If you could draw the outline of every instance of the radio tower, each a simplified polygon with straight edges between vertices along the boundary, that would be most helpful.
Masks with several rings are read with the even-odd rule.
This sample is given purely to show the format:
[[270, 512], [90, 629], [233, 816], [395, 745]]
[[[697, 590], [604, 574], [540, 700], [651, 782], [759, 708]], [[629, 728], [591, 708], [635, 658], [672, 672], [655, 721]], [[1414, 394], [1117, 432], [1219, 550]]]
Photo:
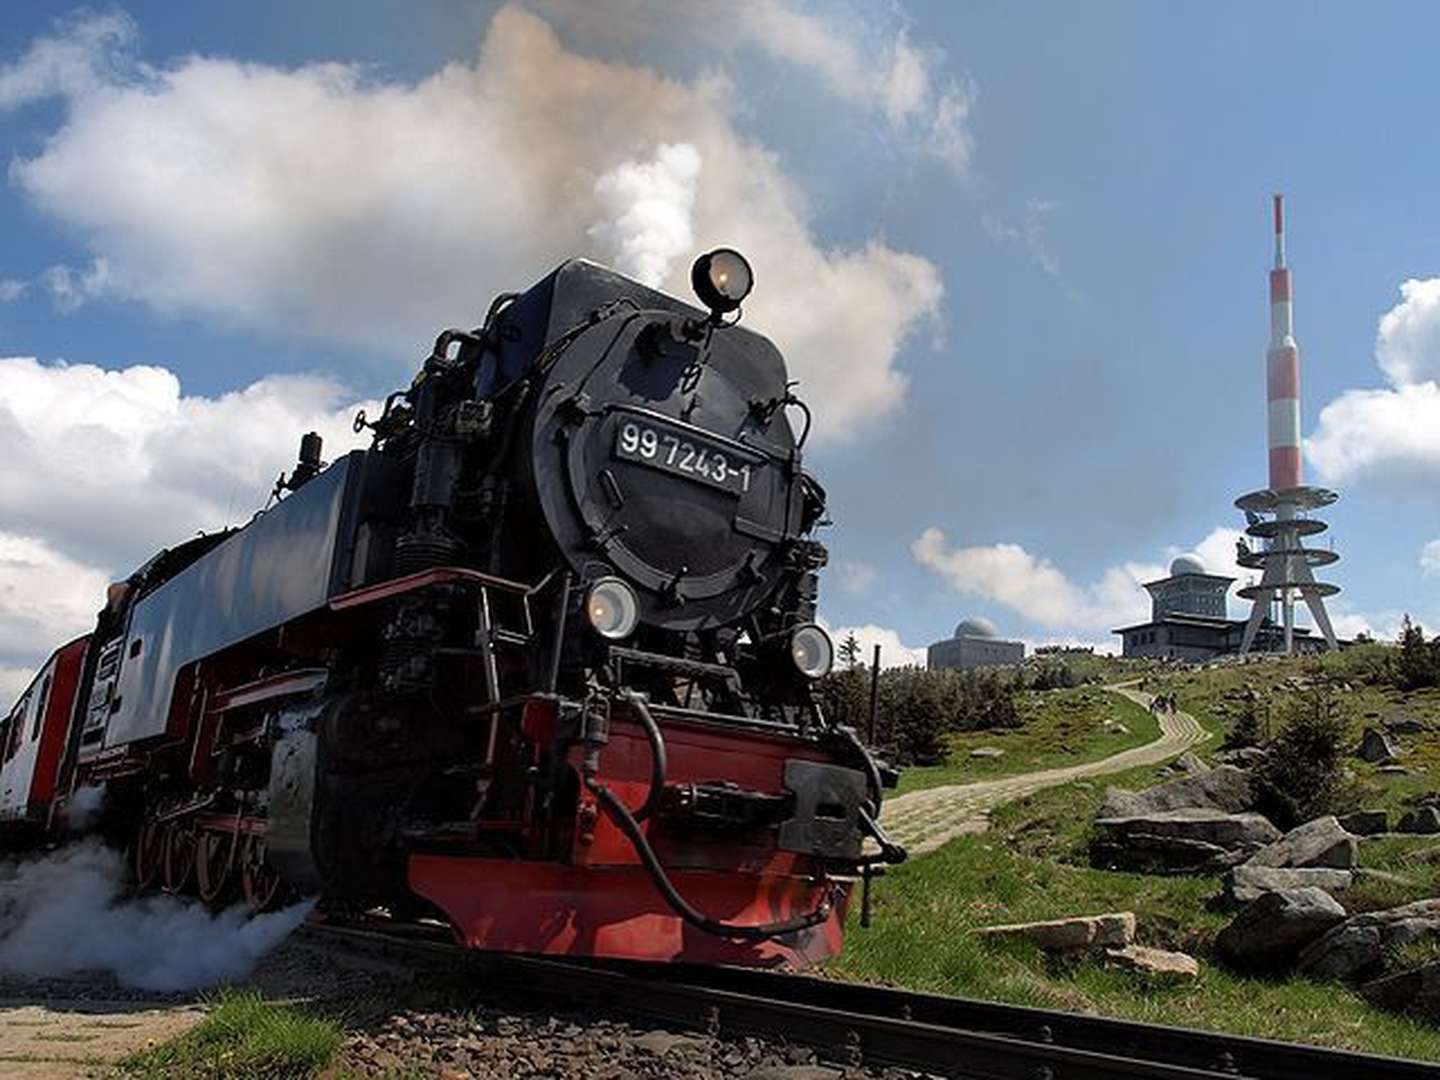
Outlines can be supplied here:
[[1299, 351], [1293, 335], [1291, 274], [1285, 264], [1283, 196], [1274, 195], [1275, 262], [1270, 274], [1271, 333], [1267, 356], [1269, 487], [1241, 496], [1234, 504], [1247, 515], [1247, 533], [1261, 541], [1256, 551], [1243, 544], [1236, 559], [1242, 567], [1262, 570], [1261, 582], [1240, 589], [1237, 594], [1254, 602], [1240, 644], [1242, 656], [1250, 651], [1267, 613], [1278, 600], [1283, 619], [1283, 653], [1294, 652], [1294, 619], [1296, 599], [1305, 601], [1330, 650], [1338, 645], [1323, 599], [1339, 592], [1337, 585], [1315, 581], [1311, 568], [1333, 564], [1339, 557], [1333, 550], [1307, 549], [1302, 540], [1325, 531], [1326, 524], [1309, 514], [1336, 501], [1335, 491], [1303, 485], [1301, 473]]

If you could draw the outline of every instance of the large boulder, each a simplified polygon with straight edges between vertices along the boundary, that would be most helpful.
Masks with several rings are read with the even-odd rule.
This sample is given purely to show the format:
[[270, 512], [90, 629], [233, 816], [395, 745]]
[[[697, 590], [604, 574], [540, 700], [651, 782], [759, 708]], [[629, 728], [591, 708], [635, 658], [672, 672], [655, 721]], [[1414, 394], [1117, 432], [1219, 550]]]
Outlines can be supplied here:
[[1250, 865], [1276, 867], [1328, 867], [1346, 869], [1355, 866], [1358, 849], [1357, 840], [1342, 828], [1334, 815], [1327, 815], [1295, 828], [1276, 841], [1263, 848], [1248, 859]]
[[1003, 925], [978, 929], [974, 933], [989, 938], [1026, 940], [1048, 951], [1070, 951], [1095, 948], [1125, 947], [1133, 942], [1136, 929], [1136, 918], [1133, 912], [1117, 912], [1091, 916], [1083, 916], [1050, 921]]
[[1386, 732], [1374, 727], [1368, 727], [1364, 730], [1359, 744], [1354, 752], [1356, 756], [1368, 762], [1375, 763], [1386, 762], [1398, 755], [1398, 749]]
[[1265, 893], [1242, 909], [1231, 923], [1221, 931], [1216, 940], [1217, 949], [1237, 968], [1254, 971], [1273, 971], [1285, 968], [1310, 944], [1346, 918], [1344, 908], [1327, 893], [1313, 886]]
[[1189, 775], [1137, 792], [1114, 788], [1108, 789], [1099, 813], [1100, 818], [1132, 817], [1182, 809], [1201, 808], [1233, 813], [1243, 812], [1253, 807], [1256, 795], [1250, 777], [1244, 770], [1231, 766], [1221, 766], [1195, 775]]
[[1349, 888], [1354, 883], [1351, 871], [1326, 868], [1281, 868], [1242, 864], [1231, 869], [1224, 877], [1222, 899], [1228, 905], [1240, 907], [1252, 902], [1264, 893], [1306, 887], [1319, 888], [1331, 895]]
[[1395, 1012], [1406, 1012], [1433, 1022], [1440, 1022], [1440, 961], [1436, 961], [1373, 981], [1362, 987], [1358, 993], [1372, 1004]]
[[1133, 816], [1103, 817], [1095, 821], [1095, 833], [1090, 848], [1092, 863], [1101, 867], [1153, 873], [1216, 873], [1241, 861], [1281, 836], [1278, 829], [1260, 814], [1248, 813], [1233, 814], [1211, 809], [1185, 808]]
[[1344, 830], [1354, 835], [1361, 836], [1373, 835], [1386, 832], [1388, 828], [1388, 816], [1386, 811], [1382, 809], [1360, 810], [1339, 818], [1339, 823]]
[[1440, 897], [1421, 901], [1388, 910], [1360, 914], [1347, 919], [1310, 944], [1299, 957], [1299, 971], [1317, 979], [1350, 979], [1378, 972], [1388, 951], [1413, 941], [1429, 937], [1440, 937]]
[[1417, 734], [1425, 731], [1426, 727], [1422, 722], [1402, 712], [1396, 712], [1384, 721], [1384, 727], [1389, 734]]
[[1168, 766], [1169, 771], [1188, 776], [1193, 776], [1211, 771], [1211, 767], [1192, 752], [1187, 751]]
[[1403, 814], [1396, 826], [1398, 832], [1417, 834], [1431, 834], [1440, 833], [1440, 809], [1427, 805], [1418, 807]]

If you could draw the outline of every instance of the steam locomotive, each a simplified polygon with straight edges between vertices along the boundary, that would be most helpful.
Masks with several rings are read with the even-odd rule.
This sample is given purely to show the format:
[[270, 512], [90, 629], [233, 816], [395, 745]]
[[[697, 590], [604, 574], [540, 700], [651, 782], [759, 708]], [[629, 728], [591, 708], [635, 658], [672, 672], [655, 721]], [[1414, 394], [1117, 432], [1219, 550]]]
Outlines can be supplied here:
[[378, 417], [356, 416], [373, 443], [326, 465], [319, 436], [305, 434], [295, 469], [277, 483], [273, 504], [244, 525], [167, 548], [110, 590], [93, 632], [58, 649], [0, 727], [0, 843], [57, 836], [103, 790], [103, 830], [128, 850], [136, 884], [264, 910], [296, 894], [320, 894], [333, 909], [441, 914], [471, 948], [652, 960], [803, 965], [837, 952], [851, 887], [905, 856], [877, 825], [882, 791], [895, 777], [851, 732], [823, 715], [814, 685], [832, 666], [833, 643], [815, 620], [825, 491], [801, 464], [811, 421], [772, 342], [737, 324], [752, 270], [735, 250], [702, 255], [690, 275], [703, 311], [586, 260], [569, 260], [526, 292], [498, 296], [479, 330], [444, 330], [408, 388], [390, 395]]

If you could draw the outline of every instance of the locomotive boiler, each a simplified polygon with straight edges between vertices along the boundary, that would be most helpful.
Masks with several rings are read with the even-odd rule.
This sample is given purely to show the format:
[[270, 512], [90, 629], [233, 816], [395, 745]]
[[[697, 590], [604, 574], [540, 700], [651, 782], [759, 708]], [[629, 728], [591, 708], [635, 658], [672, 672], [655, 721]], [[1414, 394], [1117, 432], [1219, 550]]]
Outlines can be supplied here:
[[811, 422], [774, 344], [737, 322], [752, 272], [740, 254], [723, 248], [698, 259], [691, 277], [703, 311], [586, 260], [568, 261], [524, 293], [498, 296], [478, 330], [444, 330], [408, 388], [390, 395], [378, 416], [356, 416], [372, 445], [325, 464], [318, 436], [304, 436], [296, 468], [276, 485], [277, 501], [242, 528], [199, 537], [162, 552], [111, 590], [94, 632], [61, 650], [0, 730], [10, 788], [25, 789], [0, 819], [42, 830], [62, 827], [76, 794], [104, 787], [107, 831], [128, 847], [137, 883], [265, 908], [293, 894], [319, 894], [330, 907], [442, 915], [469, 947], [556, 954], [758, 964], [811, 962], [837, 951], [851, 883], [904, 856], [877, 825], [882, 792], [894, 774], [820, 708], [814, 685], [832, 666], [833, 644], [815, 619], [825, 493], [801, 462]]

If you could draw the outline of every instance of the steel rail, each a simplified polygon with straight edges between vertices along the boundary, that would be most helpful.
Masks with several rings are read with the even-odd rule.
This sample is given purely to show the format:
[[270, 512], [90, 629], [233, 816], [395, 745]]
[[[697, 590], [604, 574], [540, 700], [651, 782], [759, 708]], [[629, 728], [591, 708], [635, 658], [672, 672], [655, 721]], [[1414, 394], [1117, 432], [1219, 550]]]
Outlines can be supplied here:
[[1330, 1077], [1372, 1080], [1436, 1080], [1440, 1068], [1420, 1062], [1237, 1036], [746, 969], [624, 963], [597, 963], [459, 950], [444, 932], [311, 924], [300, 929], [300, 937], [410, 965], [484, 975], [484, 984], [715, 1033], [763, 1034], [818, 1047], [851, 1063], [898, 1065], [968, 1080], [1323, 1080]]

